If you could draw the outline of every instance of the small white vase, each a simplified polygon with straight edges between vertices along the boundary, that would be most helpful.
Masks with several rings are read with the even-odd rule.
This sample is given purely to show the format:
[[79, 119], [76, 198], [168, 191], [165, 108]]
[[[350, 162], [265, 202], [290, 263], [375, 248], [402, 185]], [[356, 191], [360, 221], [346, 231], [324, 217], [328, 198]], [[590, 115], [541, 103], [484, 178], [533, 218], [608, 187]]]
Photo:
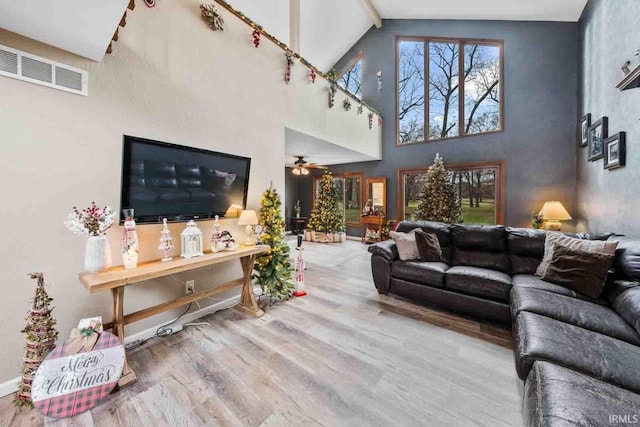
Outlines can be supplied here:
[[109, 242], [106, 236], [90, 236], [86, 244], [84, 266], [85, 270], [94, 273], [110, 268], [112, 264], [111, 252]]

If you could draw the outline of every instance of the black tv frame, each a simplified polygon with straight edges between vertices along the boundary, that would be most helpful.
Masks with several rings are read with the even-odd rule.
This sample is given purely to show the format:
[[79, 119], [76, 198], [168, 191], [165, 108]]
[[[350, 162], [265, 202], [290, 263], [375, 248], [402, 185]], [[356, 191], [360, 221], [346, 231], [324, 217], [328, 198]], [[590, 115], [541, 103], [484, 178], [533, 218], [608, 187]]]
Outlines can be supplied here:
[[[123, 154], [121, 182], [120, 209], [119, 215], [120, 219], [120, 225], [124, 224], [124, 217], [122, 211], [125, 204], [125, 189], [128, 189], [130, 185], [130, 171], [129, 166], [131, 163], [131, 142], [138, 142], [168, 148], [178, 149], [197, 153], [201, 154], [212, 155], [238, 160], [246, 161], [247, 166], [245, 171], [246, 181], [244, 188], [242, 207], [246, 207], [250, 173], [251, 159], [252, 158], [192, 147], [149, 139], [128, 135], [123, 135]], [[224, 218], [225, 212], [209, 212], [207, 213], [188, 213], [181, 215], [169, 215], [165, 216], [168, 222], [176, 223], [185, 222], [192, 220], [208, 220], [213, 219], [217, 214], [220, 218]], [[136, 217], [137, 224], [155, 224], [162, 223], [162, 220], [152, 219], [145, 216], [140, 218]]]

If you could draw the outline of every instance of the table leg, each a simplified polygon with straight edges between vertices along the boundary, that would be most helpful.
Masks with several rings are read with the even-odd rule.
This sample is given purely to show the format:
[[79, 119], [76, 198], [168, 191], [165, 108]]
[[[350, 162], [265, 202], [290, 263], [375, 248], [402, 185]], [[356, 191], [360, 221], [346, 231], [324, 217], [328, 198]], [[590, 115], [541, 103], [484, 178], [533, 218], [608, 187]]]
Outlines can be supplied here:
[[265, 313], [258, 307], [253, 289], [252, 280], [252, 276], [255, 259], [255, 255], [248, 256], [242, 257], [240, 259], [243, 271], [243, 284], [240, 301], [236, 308], [243, 312], [250, 314], [256, 317], [262, 316]]
[[[112, 332], [120, 339], [123, 345], [125, 341], [124, 324], [124, 286], [119, 286], [121, 287], [112, 288], [113, 316], [112, 322], [113, 324]], [[134, 372], [130, 367], [125, 357], [125, 362], [122, 374], [118, 382], [118, 387], [121, 388], [134, 384], [137, 380]]]

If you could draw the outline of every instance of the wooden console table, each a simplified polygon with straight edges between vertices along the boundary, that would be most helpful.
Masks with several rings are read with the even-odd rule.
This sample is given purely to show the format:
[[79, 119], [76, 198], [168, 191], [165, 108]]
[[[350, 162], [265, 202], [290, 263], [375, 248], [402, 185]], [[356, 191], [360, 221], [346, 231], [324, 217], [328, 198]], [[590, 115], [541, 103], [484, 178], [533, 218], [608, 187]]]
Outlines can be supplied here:
[[[367, 216], [361, 216], [361, 237], [362, 243], [371, 243], [374, 241], [378, 241], [378, 242], [382, 240], [382, 229], [386, 219], [385, 216], [375, 215], [371, 215]], [[378, 232], [378, 239], [372, 241], [366, 239], [366, 231], [371, 225], [376, 226], [375, 228]]]
[[[208, 253], [203, 256], [187, 259], [177, 257], [167, 262], [155, 261], [138, 264], [137, 268], [128, 270], [120, 265], [98, 273], [80, 273], [79, 278], [81, 282], [90, 293], [111, 290], [113, 315], [112, 322], [104, 323], [104, 329], [111, 329], [114, 334], [119, 337], [124, 345], [125, 337], [124, 326], [149, 317], [237, 287], [242, 286], [241, 298], [236, 308], [246, 313], [258, 317], [264, 314], [257, 305], [252, 285], [252, 274], [256, 255], [269, 251], [269, 246], [262, 245], [252, 246], [241, 245], [237, 251], [231, 252]], [[244, 276], [208, 289], [189, 294], [165, 303], [124, 315], [124, 293], [125, 287], [148, 280], [224, 262], [240, 259]], [[136, 375], [125, 360], [125, 367], [118, 384], [122, 388], [135, 383]]]

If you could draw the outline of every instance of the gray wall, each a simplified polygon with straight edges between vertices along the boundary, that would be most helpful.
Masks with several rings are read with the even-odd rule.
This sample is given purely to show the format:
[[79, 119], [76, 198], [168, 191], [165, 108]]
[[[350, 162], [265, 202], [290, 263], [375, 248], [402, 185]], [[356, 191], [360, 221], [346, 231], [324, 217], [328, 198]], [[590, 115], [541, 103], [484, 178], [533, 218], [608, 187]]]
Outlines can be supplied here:
[[614, 231], [620, 233], [640, 236], [640, 222], [636, 219], [640, 208], [637, 185], [640, 180], [640, 87], [620, 92], [615, 86], [624, 77], [620, 66], [630, 59], [635, 67], [640, 60], [640, 56], [633, 56], [640, 47], [640, 0], [590, 0], [580, 21], [581, 52], [580, 57], [580, 114], [592, 113], [592, 122], [606, 115], [609, 120], [609, 135], [626, 130], [627, 144], [627, 166], [618, 170], [608, 171], [603, 169], [603, 160], [587, 162], [587, 148], [577, 148], [579, 210], [584, 220], [584, 228], [595, 231]]
[[[379, 161], [336, 166], [330, 169], [335, 172], [363, 171], [365, 177], [386, 176], [388, 180], [388, 218], [397, 218], [397, 168], [426, 167], [438, 152], [450, 163], [504, 160], [506, 171], [506, 225], [529, 226], [531, 213], [547, 200], [561, 200], [572, 214], [576, 211], [576, 163], [575, 152], [576, 138], [578, 55], [578, 23], [543, 23], [496, 21], [388, 20], [384, 20], [382, 28], [369, 30], [335, 66], [340, 70], [358, 51], [363, 50], [363, 99], [381, 112], [384, 119], [383, 132], [383, 160]], [[399, 147], [395, 146], [395, 102], [394, 39], [395, 35], [410, 35], [497, 39], [504, 39], [505, 131], [497, 134], [482, 135]], [[378, 94], [376, 73], [380, 69], [383, 74], [383, 90]], [[567, 223], [565, 229], [571, 229], [573, 224]]]

